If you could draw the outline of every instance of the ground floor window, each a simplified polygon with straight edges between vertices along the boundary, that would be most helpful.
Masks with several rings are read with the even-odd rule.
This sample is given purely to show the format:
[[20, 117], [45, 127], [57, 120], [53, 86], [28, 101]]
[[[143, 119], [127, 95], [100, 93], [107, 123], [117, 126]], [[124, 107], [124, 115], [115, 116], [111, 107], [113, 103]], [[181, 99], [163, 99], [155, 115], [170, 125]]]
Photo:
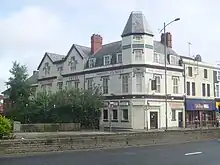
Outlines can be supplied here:
[[215, 124], [216, 120], [216, 118], [215, 111], [209, 110], [198, 110], [194, 111], [186, 111], [186, 125], [191, 126], [196, 125], [194, 124], [198, 124], [198, 126], [211, 126]]
[[108, 120], [108, 111], [109, 110], [105, 109], [103, 111], [103, 120]]
[[128, 119], [128, 109], [124, 109], [126, 108], [122, 109], [122, 119], [123, 121], [127, 121]]

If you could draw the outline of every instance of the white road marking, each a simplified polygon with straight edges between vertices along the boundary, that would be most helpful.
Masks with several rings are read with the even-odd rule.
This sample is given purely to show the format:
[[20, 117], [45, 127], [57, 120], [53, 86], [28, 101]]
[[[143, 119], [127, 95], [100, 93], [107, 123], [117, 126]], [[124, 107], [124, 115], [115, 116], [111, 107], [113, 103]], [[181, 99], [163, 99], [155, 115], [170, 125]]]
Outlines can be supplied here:
[[190, 153], [186, 153], [185, 156], [195, 155], [202, 154], [202, 152], [194, 152]]

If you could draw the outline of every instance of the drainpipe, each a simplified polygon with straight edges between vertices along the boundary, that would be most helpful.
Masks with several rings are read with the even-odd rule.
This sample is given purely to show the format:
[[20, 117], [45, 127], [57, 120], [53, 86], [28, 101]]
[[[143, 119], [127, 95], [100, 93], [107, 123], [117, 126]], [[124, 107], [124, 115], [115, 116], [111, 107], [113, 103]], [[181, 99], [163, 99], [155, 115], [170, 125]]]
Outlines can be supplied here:
[[183, 75], [184, 81], [184, 104], [183, 117], [183, 128], [186, 128], [186, 108], [185, 104], [186, 96], [186, 73], [185, 69], [186, 71], [185, 64], [186, 63], [183, 64], [184, 68], [184, 72], [183, 70], [184, 77]]

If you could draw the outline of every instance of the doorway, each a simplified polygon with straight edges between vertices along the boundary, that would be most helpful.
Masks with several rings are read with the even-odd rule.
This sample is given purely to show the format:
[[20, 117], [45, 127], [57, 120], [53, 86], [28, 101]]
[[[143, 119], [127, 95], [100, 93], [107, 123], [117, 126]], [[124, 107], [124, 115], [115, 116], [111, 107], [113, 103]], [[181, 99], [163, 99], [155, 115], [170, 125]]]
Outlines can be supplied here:
[[183, 126], [183, 112], [178, 112], [178, 127], [182, 128]]
[[158, 112], [150, 112], [150, 129], [158, 129]]

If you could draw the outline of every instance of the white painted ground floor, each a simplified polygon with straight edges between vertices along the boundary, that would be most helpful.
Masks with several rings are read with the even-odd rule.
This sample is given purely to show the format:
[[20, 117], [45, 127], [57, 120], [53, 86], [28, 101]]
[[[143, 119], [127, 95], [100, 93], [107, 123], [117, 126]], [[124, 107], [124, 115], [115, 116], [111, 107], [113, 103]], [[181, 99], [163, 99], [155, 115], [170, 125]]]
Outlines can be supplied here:
[[[184, 127], [185, 120], [185, 116], [184, 101], [180, 101], [170, 100], [167, 101], [167, 113], [166, 112], [165, 100], [142, 99], [131, 99], [129, 100], [106, 100], [104, 108], [102, 109], [102, 113], [100, 123], [100, 128], [107, 128], [111, 127], [113, 129], [160, 129], [168, 127], [169, 128], [173, 128]], [[113, 107], [109, 107], [109, 102], [114, 103]], [[167, 114], [167, 121], [166, 120], [166, 114]]]

